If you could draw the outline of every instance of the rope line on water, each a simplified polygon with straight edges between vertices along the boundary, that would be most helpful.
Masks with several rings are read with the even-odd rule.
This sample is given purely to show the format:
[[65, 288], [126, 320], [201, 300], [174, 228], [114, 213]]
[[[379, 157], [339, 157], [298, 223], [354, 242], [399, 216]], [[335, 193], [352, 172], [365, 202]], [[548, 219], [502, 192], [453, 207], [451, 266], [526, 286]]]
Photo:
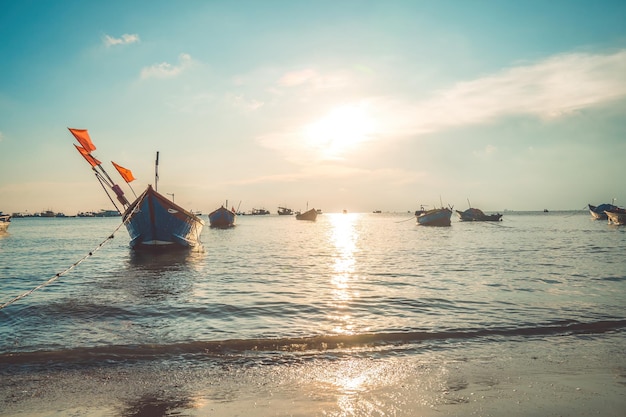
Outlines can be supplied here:
[[7, 302], [1, 305], [0, 306], [0, 310], [16, 302], [38, 290], [52, 283], [62, 276], [69, 272], [81, 263], [86, 259], [91, 256], [97, 251], [106, 243], [110, 240], [114, 238], [115, 233], [126, 223], [122, 222], [114, 231], [93, 250], [84, 256], [79, 260], [63, 271], [58, 273], [51, 278], [30, 290], [29, 290]]

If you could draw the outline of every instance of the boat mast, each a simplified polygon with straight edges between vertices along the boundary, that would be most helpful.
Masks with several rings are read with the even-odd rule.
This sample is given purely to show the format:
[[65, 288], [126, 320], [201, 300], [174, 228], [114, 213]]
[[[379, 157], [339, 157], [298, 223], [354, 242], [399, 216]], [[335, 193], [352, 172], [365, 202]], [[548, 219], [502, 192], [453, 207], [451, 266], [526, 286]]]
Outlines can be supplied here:
[[158, 170], [159, 156], [159, 152], [158, 150], [156, 154], [155, 169], [155, 191], [158, 191]]

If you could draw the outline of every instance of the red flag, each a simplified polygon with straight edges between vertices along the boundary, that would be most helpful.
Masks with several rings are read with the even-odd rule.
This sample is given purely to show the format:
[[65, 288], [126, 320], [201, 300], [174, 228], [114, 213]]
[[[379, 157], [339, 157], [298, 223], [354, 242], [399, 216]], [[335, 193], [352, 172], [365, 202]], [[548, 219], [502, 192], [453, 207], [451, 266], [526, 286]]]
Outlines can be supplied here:
[[132, 170], [130, 170], [119, 165], [112, 161], [111, 162], [113, 165], [117, 170], [124, 180], [128, 183], [132, 182], [135, 179], [131, 171]]
[[69, 130], [87, 152], [91, 152], [97, 149], [92, 142], [88, 133], [87, 129], [76, 129], [68, 128]]
[[89, 164], [93, 167], [97, 166], [101, 164], [101, 162], [92, 156], [90, 154], [87, 150], [80, 146], [74, 144], [74, 145], [81, 155], [86, 159]]

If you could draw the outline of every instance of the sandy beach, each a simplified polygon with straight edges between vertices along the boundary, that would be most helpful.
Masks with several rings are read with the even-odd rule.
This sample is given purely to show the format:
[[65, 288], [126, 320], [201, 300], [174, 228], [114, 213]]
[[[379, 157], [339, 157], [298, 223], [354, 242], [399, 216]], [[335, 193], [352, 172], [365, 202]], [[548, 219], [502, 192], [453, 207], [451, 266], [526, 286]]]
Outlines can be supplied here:
[[65, 365], [60, 369], [20, 369], [2, 378], [0, 400], [2, 416], [159, 416], [174, 415], [197, 416], [464, 416], [621, 416], [626, 404], [626, 364], [623, 334], [584, 338], [568, 336], [519, 341], [471, 341], [441, 350], [426, 346], [416, 346], [410, 350], [310, 352], [281, 358], [281, 362], [251, 357], [233, 357], [218, 361], [206, 360], [139, 362], [132, 364], [102, 364], [72, 369]]

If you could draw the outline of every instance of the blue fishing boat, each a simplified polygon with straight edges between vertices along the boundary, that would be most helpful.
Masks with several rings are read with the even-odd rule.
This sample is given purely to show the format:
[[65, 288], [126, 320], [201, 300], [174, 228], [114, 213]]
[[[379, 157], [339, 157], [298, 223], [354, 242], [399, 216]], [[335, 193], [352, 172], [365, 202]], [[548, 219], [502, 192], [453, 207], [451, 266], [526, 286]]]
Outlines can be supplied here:
[[200, 218], [179, 206], [154, 190], [150, 184], [147, 189], [127, 208], [123, 215], [123, 219], [131, 239], [130, 244], [131, 248], [138, 249], [190, 248], [200, 245], [200, 236], [204, 223]]
[[210, 226], [216, 228], [227, 228], [235, 226], [236, 217], [236, 213], [234, 209], [230, 210], [227, 207], [229, 202], [226, 202], [226, 207], [223, 205], [209, 214]]
[[[144, 192], [131, 203], [129, 202], [120, 186], [115, 183], [104, 169], [100, 161], [90, 153], [96, 149], [86, 129], [68, 129], [81, 145], [75, 145], [79, 152], [91, 166], [96, 176], [116, 210], [123, 216], [123, 221], [130, 236], [130, 247], [137, 250], [146, 249], [161, 249], [192, 248], [201, 245], [200, 236], [204, 225], [204, 221], [191, 212], [181, 207], [157, 192], [159, 152], [156, 153], [155, 174], [155, 189], [149, 184]], [[131, 189], [130, 183], [135, 179], [130, 170], [112, 162], [113, 165]], [[114, 202], [113, 196], [117, 200], [118, 204]]]

